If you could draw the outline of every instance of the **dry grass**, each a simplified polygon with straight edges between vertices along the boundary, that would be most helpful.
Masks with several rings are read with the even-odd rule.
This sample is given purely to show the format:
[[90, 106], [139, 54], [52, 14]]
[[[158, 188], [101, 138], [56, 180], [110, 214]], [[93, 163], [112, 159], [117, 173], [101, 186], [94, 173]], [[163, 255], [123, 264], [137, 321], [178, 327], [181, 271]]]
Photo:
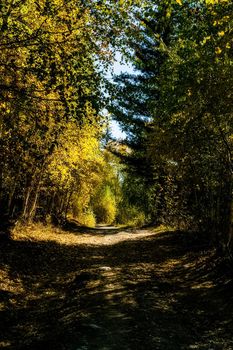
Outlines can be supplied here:
[[125, 230], [122, 228], [119, 230], [105, 229], [101, 229], [94, 231], [90, 228], [91, 229], [86, 228], [86, 232], [82, 230], [82, 232], [80, 232], [77, 227], [77, 231], [69, 230], [65, 231], [60, 228], [55, 226], [45, 225], [39, 223], [35, 224], [23, 225], [18, 225], [15, 229], [13, 233], [13, 239], [16, 241], [38, 241], [56, 242], [57, 244], [66, 245], [111, 245], [116, 244], [120, 242], [131, 240], [139, 239], [145, 237], [149, 237], [162, 232], [167, 231], [172, 231], [172, 228], [166, 228], [165, 226], [153, 227], [149, 229], [140, 230], [134, 229], [129, 229]]
[[45, 241], [56, 242], [60, 244], [72, 245], [73, 244], [78, 244], [78, 239], [77, 235], [72, 233], [63, 231], [61, 228], [54, 226], [49, 225], [45, 225], [41, 223], [32, 224], [24, 225], [20, 225], [20, 224], [16, 226], [13, 232], [13, 239], [17, 241], [25, 241], [23, 240], [31, 241]]

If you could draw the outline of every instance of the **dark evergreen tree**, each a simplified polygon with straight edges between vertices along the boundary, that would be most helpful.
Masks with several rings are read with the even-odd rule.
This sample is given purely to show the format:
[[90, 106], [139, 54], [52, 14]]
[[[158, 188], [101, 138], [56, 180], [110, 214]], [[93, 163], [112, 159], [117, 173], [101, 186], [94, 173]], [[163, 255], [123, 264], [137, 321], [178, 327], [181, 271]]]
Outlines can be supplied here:
[[160, 1], [157, 5], [151, 4], [148, 10], [137, 16], [137, 25], [132, 34], [131, 47], [134, 53], [133, 62], [139, 73], [132, 76], [124, 75], [117, 79], [119, 85], [111, 111], [116, 119], [123, 125], [123, 129], [128, 132], [127, 143], [131, 150], [127, 159], [133, 163], [137, 174], [143, 175], [143, 181], [151, 181], [152, 185], [147, 182], [150, 191], [153, 185], [156, 190], [152, 198], [156, 200], [158, 210], [153, 213], [165, 222], [209, 233], [217, 243], [226, 248], [231, 246], [232, 146], [232, 66], [231, 42], [229, 24], [232, 20], [232, 2], [219, 3], [179, 1], [170, 2]]

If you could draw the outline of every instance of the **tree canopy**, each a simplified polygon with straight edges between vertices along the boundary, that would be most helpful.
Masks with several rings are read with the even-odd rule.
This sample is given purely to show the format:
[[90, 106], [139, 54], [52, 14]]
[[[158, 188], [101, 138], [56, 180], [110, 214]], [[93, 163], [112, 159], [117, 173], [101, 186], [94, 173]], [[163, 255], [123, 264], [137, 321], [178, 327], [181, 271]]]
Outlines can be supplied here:
[[[21, 217], [26, 220], [33, 219], [40, 202], [44, 203], [45, 192], [49, 204], [58, 195], [61, 203], [71, 196], [70, 191], [74, 183], [83, 188], [89, 187], [97, 175], [94, 170], [99, 158], [94, 161], [94, 149], [98, 149], [98, 144], [104, 129], [105, 119], [100, 113], [103, 106], [103, 91], [104, 71], [111, 61], [115, 48], [124, 45], [125, 41], [124, 27], [129, 20], [128, 13], [132, 7], [132, 2], [98, 1], [30, 0], [16, 1], [4, 0], [0, 6], [0, 123], [1, 127], [0, 154], [0, 193], [1, 215], [9, 217]], [[58, 203], [59, 211], [63, 206]]]
[[116, 78], [113, 88], [114, 98], [109, 107], [114, 117], [128, 134], [126, 144], [132, 150], [125, 158], [126, 163], [130, 164], [131, 175], [141, 180], [143, 195], [146, 187], [148, 193], [147, 208], [151, 208], [148, 214], [151, 219], [207, 232], [225, 247], [231, 247], [232, 175], [232, 45], [232, 3], [227, 1], [159, 1], [155, 4], [151, 2], [145, 10], [136, 15], [136, 29], [133, 25], [129, 42], [132, 51], [131, 58], [137, 72], [133, 75], [124, 74]]
[[[63, 0], [4, 0], [0, 6], [0, 177], [0, 202], [2, 218], [20, 218], [27, 221], [37, 217], [43, 219], [50, 215], [58, 221], [70, 214], [91, 222], [100, 221], [112, 222], [116, 220], [133, 222], [133, 216], [140, 222], [168, 223], [179, 227], [208, 232], [224, 248], [231, 249], [232, 243], [232, 123], [232, 2], [227, 0], [167, 0], [121, 1], [105, 0], [101, 1]], [[123, 74], [117, 77], [114, 83], [107, 81], [105, 72], [112, 63], [117, 49], [135, 66], [135, 74]], [[102, 141], [107, 129], [107, 119], [102, 110], [106, 107], [127, 134], [126, 140], [106, 143]], [[124, 166], [119, 163], [105, 148], [118, 155]]]

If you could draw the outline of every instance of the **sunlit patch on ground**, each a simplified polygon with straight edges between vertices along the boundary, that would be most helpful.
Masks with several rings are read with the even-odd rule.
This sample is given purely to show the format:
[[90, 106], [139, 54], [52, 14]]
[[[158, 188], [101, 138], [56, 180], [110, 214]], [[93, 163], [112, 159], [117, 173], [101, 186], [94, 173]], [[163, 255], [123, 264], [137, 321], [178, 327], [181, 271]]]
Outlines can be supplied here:
[[113, 227], [101, 228], [89, 232], [87, 227], [84, 232], [76, 231], [77, 232], [69, 231], [64, 231], [58, 228], [54, 227], [47, 226], [40, 224], [35, 225], [30, 225], [26, 227], [22, 227], [15, 231], [14, 236], [14, 240], [25, 240], [23, 239], [34, 241], [49, 241], [56, 242], [60, 244], [65, 244], [70, 245], [75, 244], [102, 245], [110, 245], [125, 241], [139, 239], [144, 237], [153, 236], [154, 234], [158, 234], [164, 231], [164, 227], [162, 226], [157, 228], [141, 230], [131, 229], [124, 230], [120, 231]]
[[9, 341], [2, 341], [4, 342], [0, 342], [0, 348], [9, 348], [11, 344]]

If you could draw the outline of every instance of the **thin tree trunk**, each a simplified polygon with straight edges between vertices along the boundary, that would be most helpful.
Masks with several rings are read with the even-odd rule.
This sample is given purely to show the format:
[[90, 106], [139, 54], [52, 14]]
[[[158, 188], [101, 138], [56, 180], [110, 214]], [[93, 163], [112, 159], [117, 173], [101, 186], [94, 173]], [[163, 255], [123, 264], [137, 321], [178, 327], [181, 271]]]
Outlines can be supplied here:
[[28, 217], [27, 216], [28, 221], [32, 221], [35, 215], [36, 209], [37, 204], [39, 195], [40, 187], [42, 186], [40, 186], [41, 184], [39, 183], [36, 188], [33, 200], [31, 206], [31, 208], [29, 212]]
[[73, 190], [70, 190], [68, 194], [67, 202], [64, 215], [64, 216], [66, 220], [67, 216], [69, 208], [70, 202], [73, 192]]
[[29, 201], [32, 190], [32, 186], [29, 186], [27, 189], [25, 196], [25, 198], [23, 208], [22, 218], [26, 220], [27, 220], [27, 216], [29, 204]]

